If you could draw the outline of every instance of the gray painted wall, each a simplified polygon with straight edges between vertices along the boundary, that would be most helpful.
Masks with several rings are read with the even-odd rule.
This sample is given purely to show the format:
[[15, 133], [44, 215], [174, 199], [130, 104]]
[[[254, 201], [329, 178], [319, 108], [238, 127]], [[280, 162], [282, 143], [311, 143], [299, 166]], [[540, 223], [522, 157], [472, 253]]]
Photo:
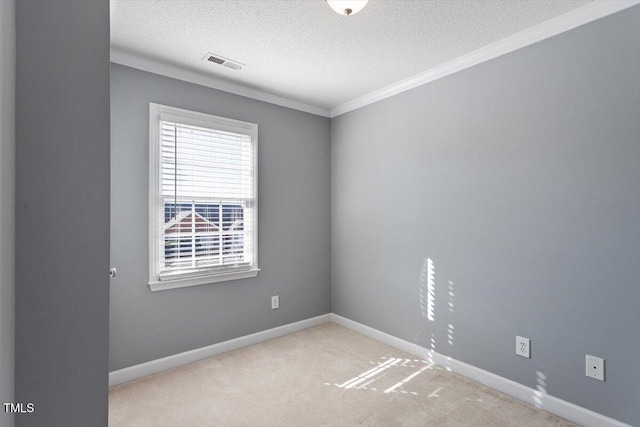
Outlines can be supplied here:
[[[539, 372], [546, 376], [546, 393], [628, 423], [640, 426], [640, 303], [640, 7], [633, 8], [350, 113], [332, 119], [332, 312], [429, 348], [433, 337], [436, 351], [534, 388], [544, 385], [536, 380]], [[586, 353], [606, 358], [606, 383], [584, 377]], [[515, 334], [532, 339], [532, 360], [515, 356]], [[434, 262], [433, 321], [428, 320], [428, 257]]]
[[16, 5], [16, 233], [16, 298], [15, 397], [17, 401], [34, 403], [35, 412], [16, 416], [17, 426], [106, 426], [108, 405], [109, 191], [109, 4], [107, 0], [82, 2], [73, 0], [49, 2], [20, 0]]
[[[328, 119], [118, 65], [112, 63], [111, 82], [111, 114], [112, 118], [111, 173], [111, 261], [119, 271], [111, 286], [110, 369], [115, 370], [330, 312], [330, 124]], [[148, 102], [158, 103], [259, 124], [259, 275], [255, 278], [170, 290], [151, 292], [148, 284]], [[280, 309], [270, 310], [271, 295], [280, 295]]]
[[[15, 1], [0, 1], [0, 390], [0, 402], [13, 402], [14, 390], [14, 258], [15, 198], [15, 96]], [[13, 426], [13, 416], [6, 413], [0, 407], [0, 427], [9, 427]]]

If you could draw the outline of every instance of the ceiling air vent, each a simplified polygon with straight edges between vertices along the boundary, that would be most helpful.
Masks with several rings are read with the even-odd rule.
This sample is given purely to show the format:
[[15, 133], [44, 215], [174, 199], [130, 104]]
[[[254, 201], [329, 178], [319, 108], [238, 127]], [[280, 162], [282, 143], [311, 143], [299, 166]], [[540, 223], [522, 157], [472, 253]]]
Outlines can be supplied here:
[[236, 70], [241, 69], [245, 64], [240, 63], [236, 61], [226, 58], [216, 54], [211, 53], [207, 53], [203, 59], [203, 60], [218, 64]]

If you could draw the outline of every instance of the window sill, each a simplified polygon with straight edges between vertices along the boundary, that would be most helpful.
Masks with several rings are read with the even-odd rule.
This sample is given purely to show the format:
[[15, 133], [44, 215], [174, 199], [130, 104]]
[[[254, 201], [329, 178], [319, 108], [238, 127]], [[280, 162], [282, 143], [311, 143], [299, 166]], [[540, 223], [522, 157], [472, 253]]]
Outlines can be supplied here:
[[261, 269], [253, 269], [251, 270], [247, 270], [220, 274], [185, 278], [170, 280], [148, 282], [151, 290], [152, 291], [157, 291], [180, 288], [194, 286], [209, 284], [226, 281], [256, 277]]

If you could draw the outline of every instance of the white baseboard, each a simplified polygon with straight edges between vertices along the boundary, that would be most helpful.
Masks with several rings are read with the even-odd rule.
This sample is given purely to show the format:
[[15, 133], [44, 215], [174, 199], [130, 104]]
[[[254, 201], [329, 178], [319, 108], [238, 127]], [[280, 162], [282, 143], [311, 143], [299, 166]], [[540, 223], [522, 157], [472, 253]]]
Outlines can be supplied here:
[[109, 385], [112, 386], [127, 382], [235, 350], [326, 323], [332, 322], [403, 351], [419, 357], [476, 382], [585, 427], [630, 427], [629, 425], [587, 409], [523, 385], [415, 344], [338, 315], [329, 313], [234, 339], [125, 368], [109, 373]]
[[113, 386], [171, 369], [245, 347], [256, 344], [316, 326], [330, 322], [330, 313], [292, 323], [230, 340], [158, 359], [118, 370], [109, 373], [109, 386]]
[[330, 318], [332, 322], [408, 353], [412, 354], [483, 385], [506, 394], [510, 396], [585, 427], [630, 427], [629, 425], [587, 409], [523, 385], [489, 372], [420, 346], [343, 317], [332, 313]]

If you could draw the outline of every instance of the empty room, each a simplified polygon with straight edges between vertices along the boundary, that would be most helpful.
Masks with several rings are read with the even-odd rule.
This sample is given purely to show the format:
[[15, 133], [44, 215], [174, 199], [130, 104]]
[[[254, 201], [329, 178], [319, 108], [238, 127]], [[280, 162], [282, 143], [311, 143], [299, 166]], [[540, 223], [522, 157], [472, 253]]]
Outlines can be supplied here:
[[0, 0], [0, 401], [0, 427], [431, 426], [640, 427], [640, 0]]

